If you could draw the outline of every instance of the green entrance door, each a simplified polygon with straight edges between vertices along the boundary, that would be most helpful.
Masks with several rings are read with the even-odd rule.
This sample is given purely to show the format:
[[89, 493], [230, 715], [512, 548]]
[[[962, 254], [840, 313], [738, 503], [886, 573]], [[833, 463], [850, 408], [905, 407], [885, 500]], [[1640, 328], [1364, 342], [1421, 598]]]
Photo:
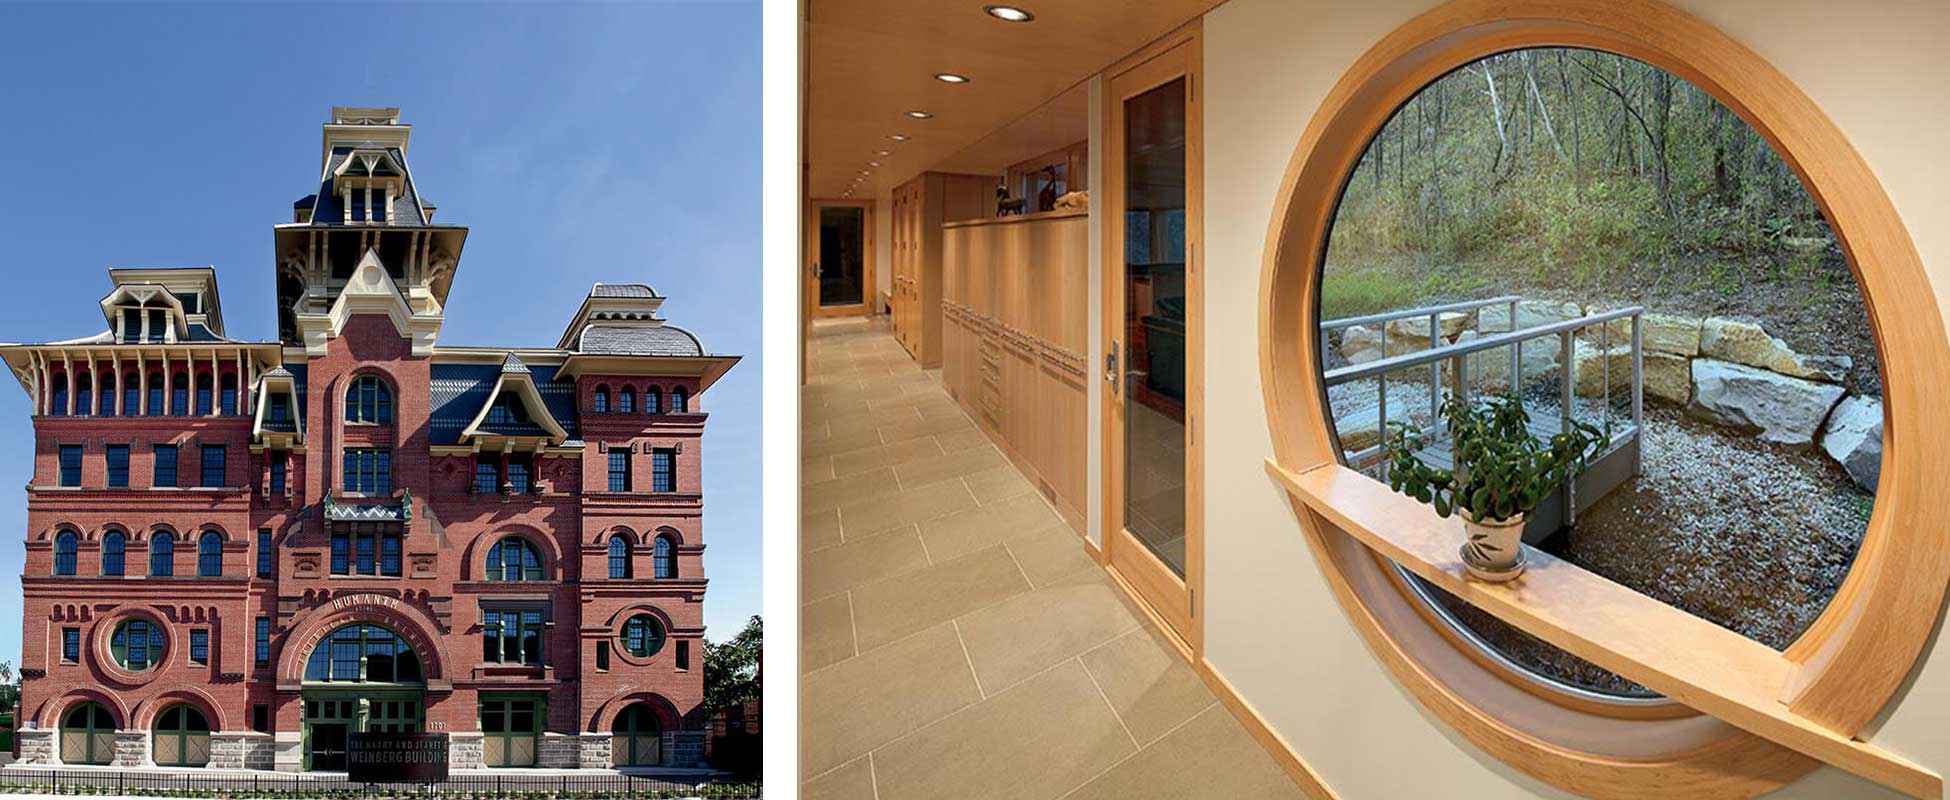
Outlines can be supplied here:
[[199, 767], [206, 766], [210, 759], [210, 726], [204, 714], [196, 708], [186, 705], [175, 705], [164, 710], [157, 718], [153, 732], [152, 752], [155, 763], [161, 766], [178, 766]]
[[421, 732], [423, 725], [423, 704], [417, 696], [407, 697], [394, 692], [363, 696], [334, 691], [308, 689], [305, 694], [302, 736], [305, 755], [305, 770], [342, 771], [346, 769], [348, 736], [361, 731], [399, 733]]
[[106, 708], [94, 702], [86, 702], [78, 705], [68, 712], [62, 722], [60, 754], [62, 763], [106, 765], [113, 759], [116, 725]]
[[636, 704], [625, 709], [617, 718], [612, 729], [612, 762], [614, 766], [654, 766], [661, 763], [661, 726], [653, 709], [646, 704]]
[[336, 629], [308, 655], [303, 685], [304, 719], [301, 731], [305, 770], [344, 771], [348, 737], [357, 732], [420, 732], [423, 728], [424, 676], [419, 658], [403, 638], [386, 628], [368, 624], [353, 624]]
[[481, 729], [484, 735], [483, 758], [485, 765], [491, 767], [536, 767], [539, 738], [546, 716], [544, 696], [533, 694], [482, 694], [480, 701]]

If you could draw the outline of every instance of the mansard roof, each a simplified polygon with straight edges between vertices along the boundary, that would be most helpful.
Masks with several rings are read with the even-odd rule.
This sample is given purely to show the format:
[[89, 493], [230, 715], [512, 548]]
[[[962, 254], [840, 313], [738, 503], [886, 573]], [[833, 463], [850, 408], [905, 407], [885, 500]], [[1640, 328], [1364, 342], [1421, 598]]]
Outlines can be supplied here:
[[623, 297], [654, 298], [661, 297], [652, 287], [646, 284], [607, 284], [597, 283], [592, 289], [590, 296], [595, 297]]
[[[432, 446], [462, 445], [462, 434], [490, 402], [508, 361], [522, 363], [511, 354], [501, 365], [478, 363], [445, 363], [437, 361], [429, 366], [429, 433]], [[575, 405], [574, 385], [572, 381], [555, 381], [558, 366], [548, 365], [524, 366], [550, 416], [566, 433], [568, 445], [581, 445]], [[549, 433], [536, 424], [531, 432], [492, 430], [476, 431], [511, 436], [545, 436]]]
[[[389, 224], [396, 226], [426, 226], [428, 220], [418, 195], [416, 185], [406, 161], [403, 149], [398, 147], [383, 147], [369, 143], [355, 146], [341, 145], [332, 147], [318, 192], [294, 203], [295, 208], [312, 207], [313, 211], [308, 224], [314, 227], [344, 227], [344, 209], [335, 185], [342, 167], [358, 152], [371, 152], [388, 157], [401, 167], [402, 193], [394, 202], [395, 220]], [[356, 223], [367, 227], [373, 223]]]
[[704, 355], [700, 340], [686, 329], [666, 324], [650, 327], [627, 327], [592, 325], [583, 329], [579, 340], [573, 349], [581, 353], [599, 355], [696, 356]]

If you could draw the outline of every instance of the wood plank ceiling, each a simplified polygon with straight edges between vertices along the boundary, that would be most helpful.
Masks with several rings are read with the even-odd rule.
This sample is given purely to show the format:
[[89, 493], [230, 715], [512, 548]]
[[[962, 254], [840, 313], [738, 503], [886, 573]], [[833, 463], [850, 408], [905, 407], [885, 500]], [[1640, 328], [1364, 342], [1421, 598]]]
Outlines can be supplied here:
[[[1030, 157], [1075, 141], [1025, 141], [1023, 136], [994, 135], [1126, 55], [1219, 4], [1222, 0], [1022, 0], [1013, 4], [1036, 15], [1031, 22], [1013, 23], [991, 17], [983, 8], [996, 0], [807, 0], [809, 60], [806, 111], [808, 194], [814, 198], [872, 198], [927, 169], [1000, 171], [984, 149], [998, 147]], [[1059, 105], [1072, 124], [1083, 103], [1073, 92]], [[969, 77], [968, 83], [950, 84], [933, 78], [939, 72]], [[928, 119], [909, 118], [908, 110], [934, 114]]]

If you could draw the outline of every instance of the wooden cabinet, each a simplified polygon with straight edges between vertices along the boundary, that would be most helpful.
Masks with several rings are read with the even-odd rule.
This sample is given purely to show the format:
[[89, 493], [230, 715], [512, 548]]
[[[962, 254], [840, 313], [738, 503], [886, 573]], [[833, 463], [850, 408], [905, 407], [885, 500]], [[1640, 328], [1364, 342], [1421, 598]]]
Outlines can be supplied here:
[[941, 227], [944, 222], [985, 217], [992, 213], [996, 177], [929, 172], [918, 176], [893, 190], [891, 203], [892, 273], [889, 311], [895, 339], [925, 368], [942, 367], [943, 347], [941, 308], [945, 238]]
[[943, 379], [949, 392], [1076, 529], [1083, 530], [1086, 494], [1087, 402], [1087, 212], [1065, 211], [949, 224], [945, 226], [943, 290], [942, 357]]

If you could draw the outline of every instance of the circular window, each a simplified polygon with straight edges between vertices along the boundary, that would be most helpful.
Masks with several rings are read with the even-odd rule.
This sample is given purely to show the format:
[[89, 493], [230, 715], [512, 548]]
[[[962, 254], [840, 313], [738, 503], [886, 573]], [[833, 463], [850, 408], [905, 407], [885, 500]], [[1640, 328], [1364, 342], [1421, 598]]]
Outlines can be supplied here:
[[638, 658], [647, 658], [660, 651], [666, 641], [666, 632], [662, 623], [654, 616], [647, 614], [640, 614], [630, 618], [623, 627], [621, 638], [624, 651]]
[[131, 619], [121, 623], [114, 629], [110, 643], [111, 654], [117, 664], [131, 672], [144, 672], [162, 663], [165, 656], [165, 634], [160, 625], [146, 619]]

